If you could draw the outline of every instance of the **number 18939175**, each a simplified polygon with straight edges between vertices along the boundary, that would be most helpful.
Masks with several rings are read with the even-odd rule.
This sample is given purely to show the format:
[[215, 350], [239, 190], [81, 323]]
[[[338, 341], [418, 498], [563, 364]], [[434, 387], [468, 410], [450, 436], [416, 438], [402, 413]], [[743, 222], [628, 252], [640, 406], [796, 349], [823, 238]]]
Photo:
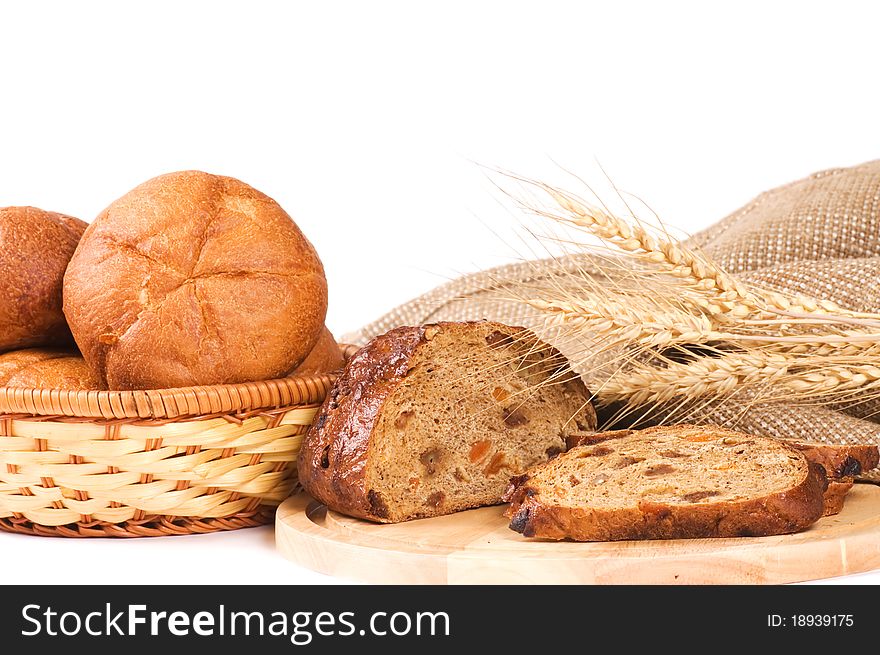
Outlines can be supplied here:
[[793, 614], [785, 616], [778, 614], [767, 614], [767, 623], [768, 627], [843, 627], [854, 627], [854, 616], [851, 614]]

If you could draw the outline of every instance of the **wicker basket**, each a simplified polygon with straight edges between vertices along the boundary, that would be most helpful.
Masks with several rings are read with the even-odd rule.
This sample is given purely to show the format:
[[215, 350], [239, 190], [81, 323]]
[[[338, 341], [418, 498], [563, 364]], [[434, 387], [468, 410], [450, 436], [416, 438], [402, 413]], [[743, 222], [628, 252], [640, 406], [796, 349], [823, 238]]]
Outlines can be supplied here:
[[[66, 391], [42, 389], [0, 388], [0, 529], [27, 534], [76, 537], [99, 536], [135, 537], [201, 533], [255, 526], [271, 522], [276, 506], [291, 493], [296, 482], [295, 461], [303, 436], [335, 378], [331, 375], [312, 375], [249, 383], [148, 391]], [[357, 348], [346, 346], [346, 358]]]

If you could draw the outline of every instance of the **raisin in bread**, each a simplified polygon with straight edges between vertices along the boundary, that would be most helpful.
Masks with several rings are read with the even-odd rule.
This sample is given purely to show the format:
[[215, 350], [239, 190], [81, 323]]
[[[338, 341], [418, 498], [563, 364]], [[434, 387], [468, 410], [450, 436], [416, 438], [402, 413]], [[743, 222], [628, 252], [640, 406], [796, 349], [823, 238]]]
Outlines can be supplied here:
[[569, 370], [566, 359], [528, 330], [487, 321], [397, 328], [371, 341], [348, 362], [303, 441], [298, 464], [300, 482], [309, 494], [336, 511], [379, 522], [395, 522], [450, 513], [468, 508], [498, 504], [510, 478], [564, 450], [566, 430], [595, 430], [595, 416], [584, 383]]
[[588, 444], [575, 446], [568, 452], [513, 479], [503, 498], [512, 504], [507, 511], [511, 528], [528, 537], [585, 541], [753, 536], [790, 533], [805, 529], [823, 515], [824, 470], [795, 449], [779, 441], [709, 427], [673, 426], [587, 437]]

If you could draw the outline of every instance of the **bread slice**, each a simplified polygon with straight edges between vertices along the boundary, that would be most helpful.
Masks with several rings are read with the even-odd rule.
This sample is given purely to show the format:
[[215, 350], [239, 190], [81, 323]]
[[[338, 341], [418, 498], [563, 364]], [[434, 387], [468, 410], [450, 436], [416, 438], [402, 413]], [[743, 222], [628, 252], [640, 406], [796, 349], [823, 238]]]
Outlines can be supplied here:
[[595, 430], [595, 417], [586, 388], [578, 376], [571, 373], [563, 356], [526, 329], [488, 322], [471, 322], [397, 328], [371, 341], [348, 362], [303, 441], [298, 465], [301, 484], [314, 497], [336, 511], [379, 522], [395, 522], [450, 513], [468, 508], [499, 503], [510, 478], [564, 450], [566, 430]]
[[708, 427], [674, 426], [635, 431], [620, 431], [609, 437], [597, 434], [589, 445], [580, 445], [513, 480], [504, 497], [511, 505], [506, 513], [511, 519], [510, 527], [528, 537], [585, 541], [753, 536], [789, 533], [803, 530], [822, 516], [826, 481], [822, 467], [809, 462], [802, 453], [777, 440]]
[[828, 486], [824, 494], [824, 503], [823, 516], [830, 516], [838, 514], [843, 508], [847, 494], [851, 490], [854, 485], [853, 478], [837, 478], [828, 480]]
[[807, 442], [791, 440], [785, 440], [789, 445], [802, 452], [810, 460], [823, 466], [829, 479], [836, 478], [851, 478], [876, 468], [880, 462], [880, 449], [875, 445], [831, 444], [820, 442]]
[[[824, 516], [834, 515], [841, 511], [846, 495], [853, 486], [853, 477], [876, 468], [880, 459], [880, 450], [877, 446], [857, 444], [830, 444], [822, 442], [808, 442], [793, 440], [782, 440], [787, 444], [802, 452], [808, 460], [822, 466], [828, 479], [828, 486], [824, 495], [825, 503]], [[633, 432], [631, 429], [596, 433], [572, 433], [567, 436], [567, 446], [571, 448], [578, 445], [588, 445], [597, 443]], [[712, 426], [715, 431], [721, 432], [722, 428]], [[690, 428], [694, 426], [677, 426]]]
[[876, 445], [830, 444], [819, 442], [785, 441], [790, 445], [804, 454], [809, 460], [822, 466], [828, 478], [828, 486], [824, 495], [824, 516], [836, 515], [842, 510], [847, 495], [854, 485], [854, 477], [877, 467], [880, 462], [880, 450]]

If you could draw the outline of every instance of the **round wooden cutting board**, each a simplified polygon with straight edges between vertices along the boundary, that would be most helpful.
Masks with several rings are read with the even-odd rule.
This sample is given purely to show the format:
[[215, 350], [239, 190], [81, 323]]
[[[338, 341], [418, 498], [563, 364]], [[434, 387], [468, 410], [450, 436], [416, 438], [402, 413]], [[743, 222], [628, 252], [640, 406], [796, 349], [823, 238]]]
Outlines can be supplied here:
[[596, 584], [602, 583], [661, 584], [685, 583], [694, 584], [785, 583], [851, 574], [880, 568], [880, 487], [861, 483], [853, 488], [840, 515], [824, 518], [806, 531], [795, 535], [755, 538], [581, 543], [527, 540], [509, 529], [501, 507], [483, 508], [446, 516], [388, 525], [375, 524], [331, 512], [302, 492], [283, 502], [276, 516], [276, 545], [283, 556], [307, 568], [330, 575], [373, 583], [418, 584], [502, 584], [541, 583]]

